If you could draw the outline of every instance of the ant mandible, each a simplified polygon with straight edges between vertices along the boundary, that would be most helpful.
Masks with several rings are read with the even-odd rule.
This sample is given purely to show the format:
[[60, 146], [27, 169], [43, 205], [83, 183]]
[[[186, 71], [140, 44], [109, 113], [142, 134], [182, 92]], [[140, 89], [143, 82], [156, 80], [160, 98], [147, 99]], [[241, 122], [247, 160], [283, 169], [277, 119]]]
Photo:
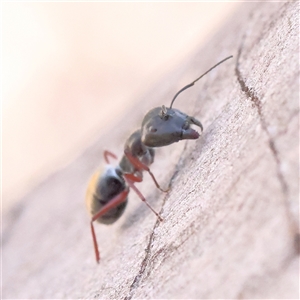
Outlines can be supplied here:
[[170, 108], [166, 108], [165, 106], [153, 108], [144, 117], [141, 128], [132, 133], [125, 143], [124, 150], [124, 155], [117, 166], [110, 165], [110, 158], [117, 159], [116, 155], [108, 151], [104, 151], [104, 158], [107, 164], [106, 168], [103, 172], [97, 171], [92, 177], [89, 183], [86, 195], [86, 206], [92, 217], [90, 223], [95, 254], [97, 263], [100, 263], [100, 255], [93, 222], [96, 221], [103, 224], [111, 224], [118, 220], [123, 213], [127, 205], [130, 188], [134, 190], [139, 197], [152, 211], [162, 222], [162, 217], [153, 209], [142, 194], [134, 184], [143, 180], [143, 171], [147, 171], [154, 182], [157, 188], [164, 192], [169, 192], [161, 188], [149, 167], [153, 163], [155, 154], [154, 147], [159, 147], [166, 146], [184, 139], [198, 139], [200, 135], [197, 131], [191, 128], [191, 124], [200, 127], [202, 133], [203, 127], [200, 121], [182, 112], [177, 109], [173, 109], [172, 106], [177, 96], [182, 92], [193, 85], [206, 74], [225, 61], [233, 56], [229, 56], [218, 63], [211, 68], [191, 83], [187, 85], [177, 92], [171, 102]]

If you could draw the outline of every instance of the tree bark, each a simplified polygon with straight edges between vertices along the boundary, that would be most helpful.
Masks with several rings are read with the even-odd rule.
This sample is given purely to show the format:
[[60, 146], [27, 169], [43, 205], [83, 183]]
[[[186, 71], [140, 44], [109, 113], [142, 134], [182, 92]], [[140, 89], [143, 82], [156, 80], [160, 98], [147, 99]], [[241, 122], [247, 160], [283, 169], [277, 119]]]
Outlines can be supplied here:
[[[213, 39], [176, 70], [158, 84], [132, 109], [70, 165], [52, 175], [25, 197], [16, 207], [3, 217], [3, 298], [107, 298], [111, 299], [188, 298], [299, 298], [299, 187], [298, 183], [299, 145], [299, 4], [295, 2], [269, 3], [244, 3]], [[147, 110], [163, 104], [167, 106], [176, 92], [183, 86], [196, 78], [220, 60], [231, 54], [235, 57], [221, 65], [179, 96], [173, 106], [200, 119], [205, 129], [199, 140], [187, 141], [158, 149], [152, 170], [163, 187], [170, 184], [171, 190], [165, 194], [156, 189], [147, 173], [139, 188], [151, 204], [165, 218], [162, 223], [131, 191], [129, 204], [124, 215], [113, 226], [95, 225], [101, 253], [101, 265], [95, 263], [88, 217], [84, 207], [84, 195], [88, 180], [97, 167], [103, 164], [102, 153], [105, 148], [121, 154], [126, 138], [140, 123]]]

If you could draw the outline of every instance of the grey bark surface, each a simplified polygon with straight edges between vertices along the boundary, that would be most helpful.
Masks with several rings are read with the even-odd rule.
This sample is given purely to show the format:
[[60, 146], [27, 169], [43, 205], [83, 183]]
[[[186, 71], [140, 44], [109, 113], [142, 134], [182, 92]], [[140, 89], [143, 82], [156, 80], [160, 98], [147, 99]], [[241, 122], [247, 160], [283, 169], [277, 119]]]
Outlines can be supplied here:
[[[295, 2], [281, 3], [244, 3], [232, 18], [205, 46], [159, 83], [146, 95], [121, 119], [70, 165], [52, 175], [30, 193], [13, 209], [3, 217], [2, 246], [2, 298], [97, 298], [114, 299], [185, 298], [299, 298], [299, 210], [299, 157], [299, 4]], [[165, 221], [159, 222], [154, 214], [131, 191], [129, 204], [124, 215], [113, 226], [95, 225], [101, 253], [101, 265], [95, 263], [90, 233], [89, 218], [84, 206], [85, 189], [93, 172], [104, 163], [102, 155], [104, 149], [109, 149], [121, 156], [125, 140], [140, 123], [144, 114], [154, 106], [167, 105], [178, 90], [225, 57], [232, 54], [234, 58], [220, 66], [177, 98], [174, 107], [200, 119], [205, 129], [199, 140], [183, 142], [158, 149], [152, 169], [162, 186], [172, 186], [167, 195], [157, 190], [147, 174], [138, 186], [153, 207], [161, 213]]]

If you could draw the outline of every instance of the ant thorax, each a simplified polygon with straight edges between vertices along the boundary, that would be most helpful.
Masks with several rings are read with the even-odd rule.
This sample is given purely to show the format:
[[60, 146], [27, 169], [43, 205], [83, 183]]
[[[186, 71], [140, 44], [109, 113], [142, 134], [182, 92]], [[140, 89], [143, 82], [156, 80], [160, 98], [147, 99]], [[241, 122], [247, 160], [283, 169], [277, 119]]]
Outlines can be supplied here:
[[[141, 130], [139, 129], [135, 131], [134, 131], [126, 141], [124, 147], [124, 151], [128, 151], [132, 156], [136, 158], [143, 164], [147, 166], [149, 166], [153, 163], [154, 159], [155, 152], [154, 149], [148, 147], [143, 144], [141, 140]], [[126, 156], [124, 154], [119, 164], [120, 167], [124, 174], [125, 173], [132, 173], [132, 174], [140, 170], [132, 164]]]

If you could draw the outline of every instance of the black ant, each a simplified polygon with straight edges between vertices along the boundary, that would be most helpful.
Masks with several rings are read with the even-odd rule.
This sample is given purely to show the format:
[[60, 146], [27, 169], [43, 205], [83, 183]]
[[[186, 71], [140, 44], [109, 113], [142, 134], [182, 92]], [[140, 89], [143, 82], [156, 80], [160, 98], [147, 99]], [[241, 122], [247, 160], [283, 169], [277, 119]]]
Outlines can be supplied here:
[[178, 91], [174, 97], [169, 108], [164, 106], [155, 108], [149, 111], [144, 117], [141, 128], [132, 133], [125, 143], [124, 154], [121, 160], [117, 166], [113, 166], [109, 164], [109, 157], [117, 159], [115, 155], [108, 151], [104, 151], [104, 158], [107, 164], [106, 168], [103, 172], [97, 171], [92, 177], [88, 186], [86, 197], [86, 205], [88, 210], [92, 216], [90, 224], [92, 233], [93, 242], [97, 264], [100, 260], [100, 254], [93, 224], [94, 220], [104, 224], [111, 224], [118, 220], [125, 210], [128, 200], [128, 195], [131, 187], [135, 191], [140, 198], [162, 222], [161, 216], [150, 205], [134, 184], [136, 182], [141, 182], [143, 178], [142, 171], [147, 171], [152, 178], [157, 188], [164, 192], [169, 192], [160, 187], [149, 167], [153, 163], [155, 152], [153, 147], [157, 147], [166, 146], [184, 139], [198, 139], [200, 134], [189, 126], [194, 125], [200, 127], [202, 134], [203, 126], [199, 120], [171, 107], [177, 96], [182, 92], [193, 85], [201, 78], [220, 64], [233, 56], [229, 56], [215, 65], [195, 80]]

